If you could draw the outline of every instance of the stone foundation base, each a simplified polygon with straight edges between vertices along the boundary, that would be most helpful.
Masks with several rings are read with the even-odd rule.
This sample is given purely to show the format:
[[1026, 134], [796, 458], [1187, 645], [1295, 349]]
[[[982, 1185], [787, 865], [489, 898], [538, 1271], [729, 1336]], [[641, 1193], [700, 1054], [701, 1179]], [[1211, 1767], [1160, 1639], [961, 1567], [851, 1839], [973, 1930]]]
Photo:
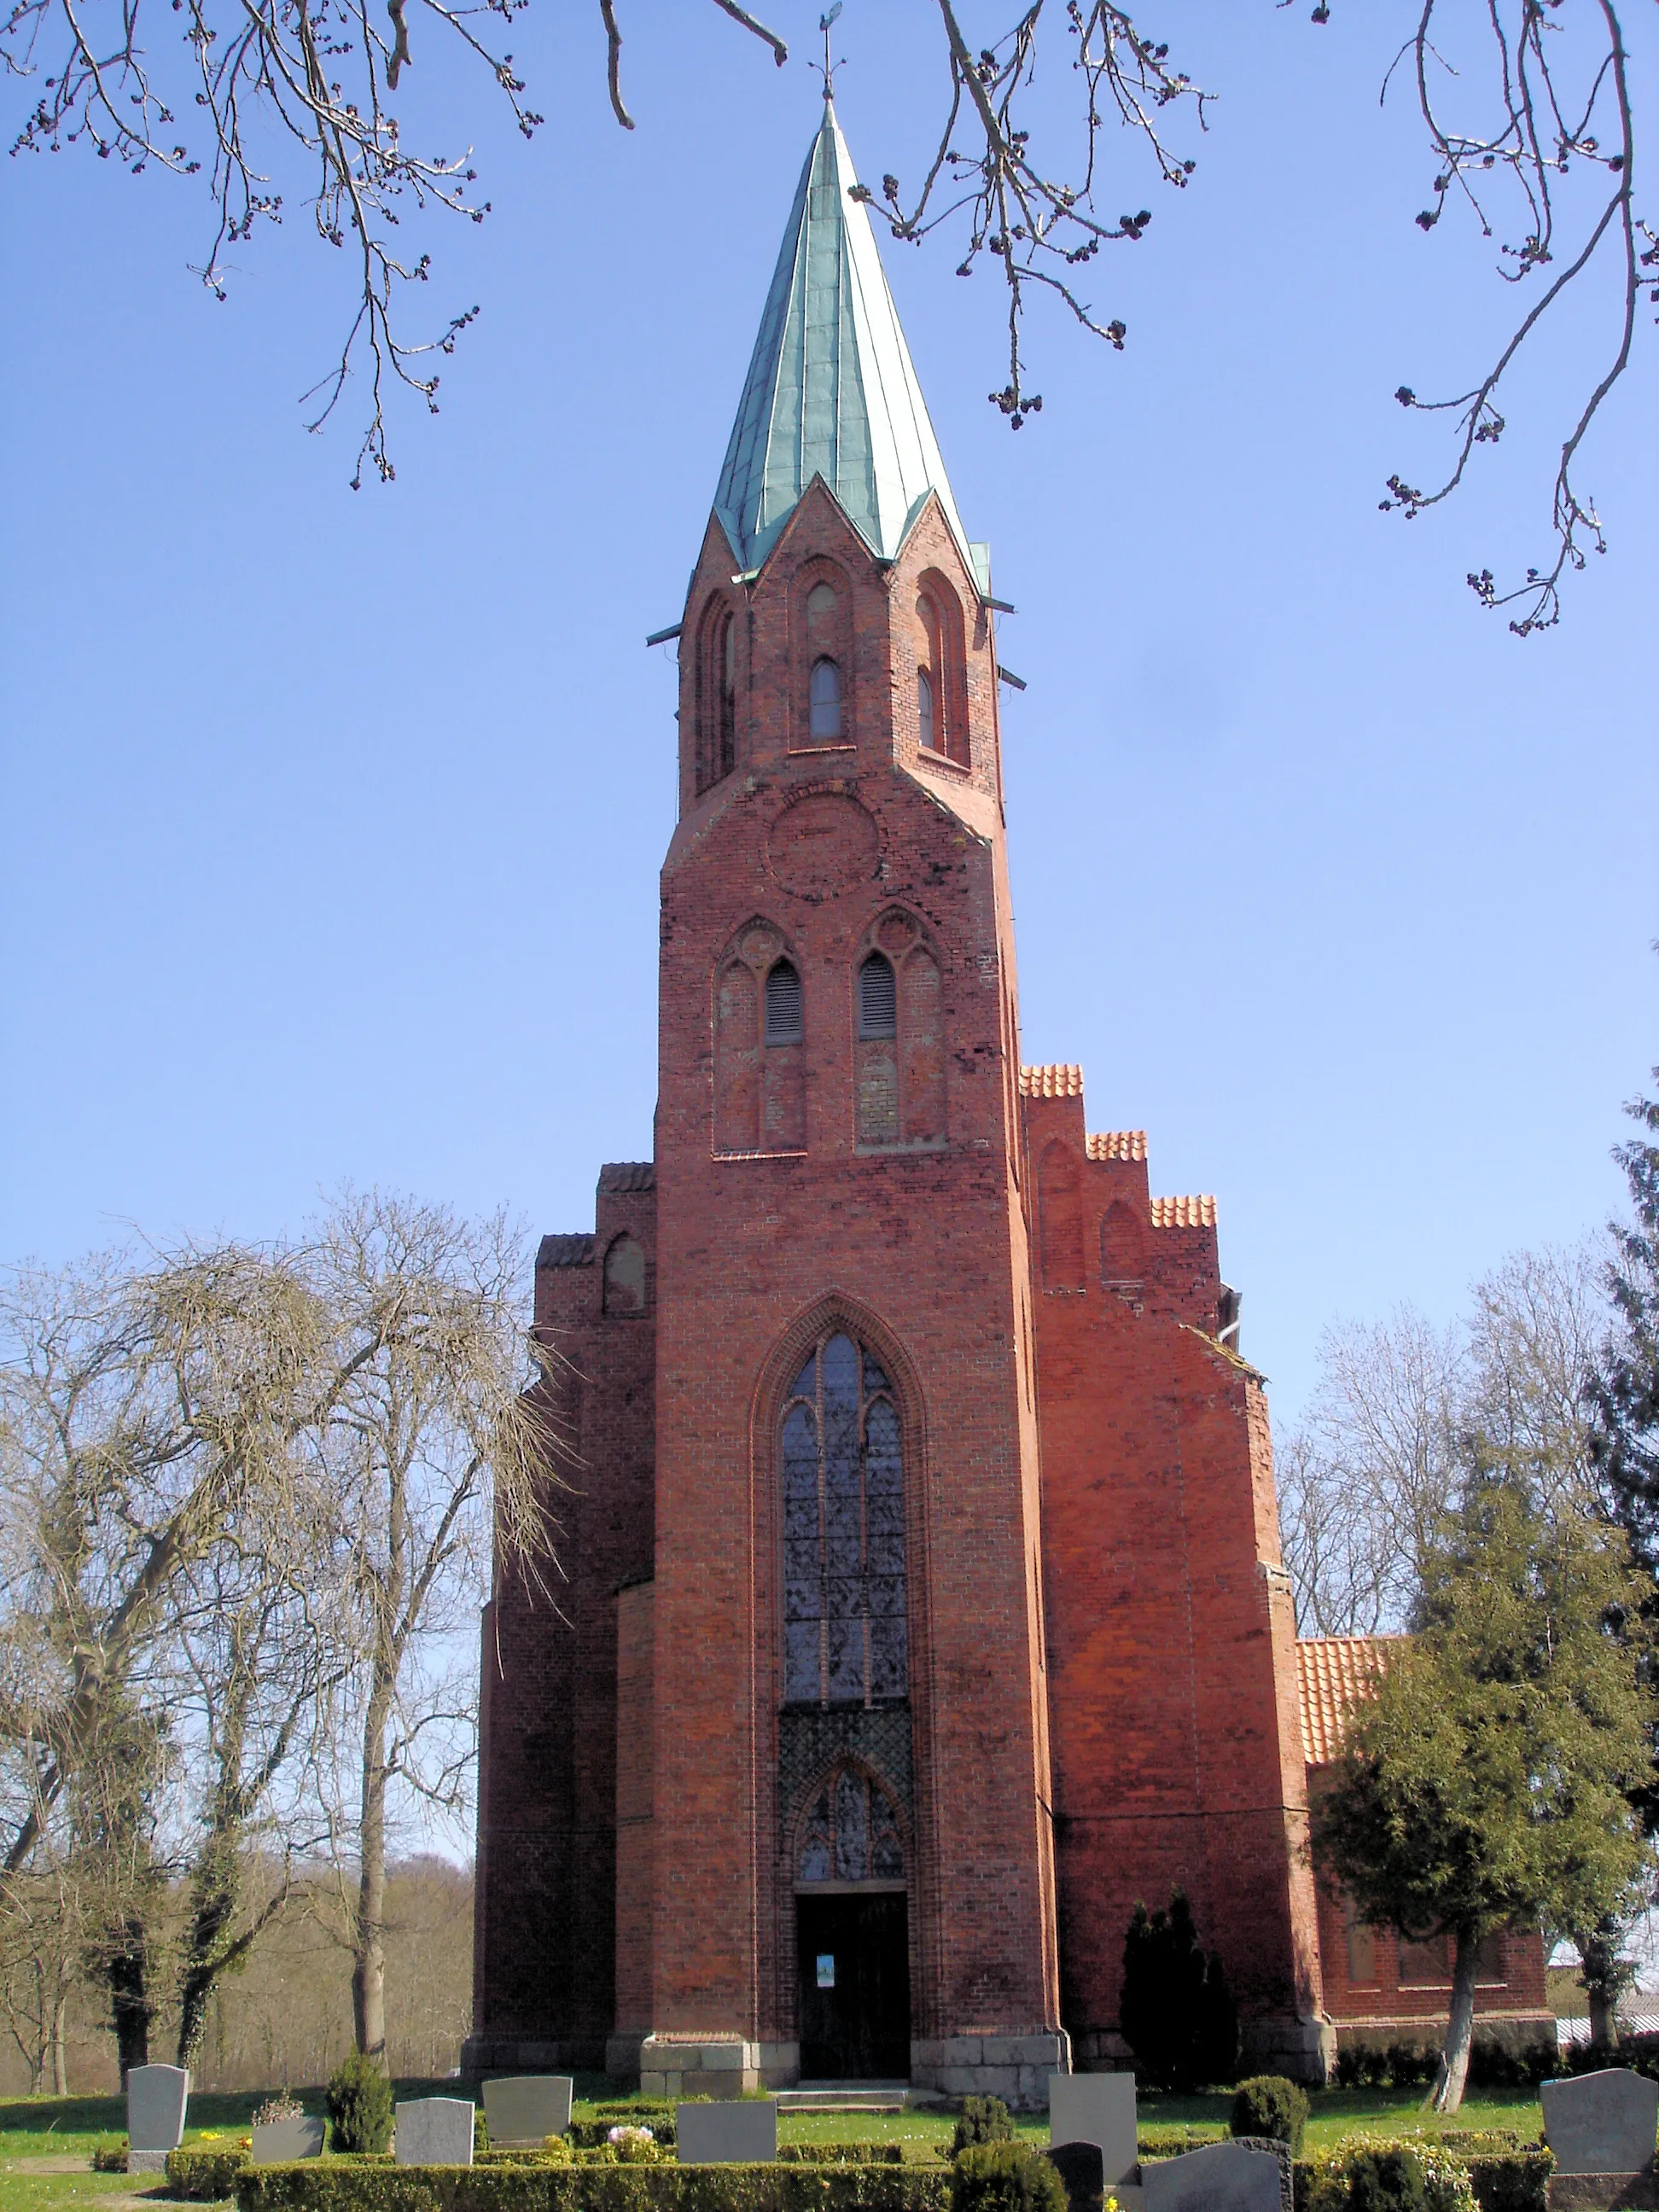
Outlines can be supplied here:
[[1640, 2208], [1646, 2212], [1659, 2205], [1659, 2179], [1651, 2168], [1639, 2173], [1553, 2174], [1547, 2184], [1547, 2199], [1551, 2212], [1614, 2212], [1614, 2208]]
[[127, 2155], [127, 2169], [129, 2173], [143, 2172], [164, 2173], [167, 2152], [158, 2150], [135, 2150], [129, 2148]]
[[641, 2041], [638, 2052], [639, 2081], [641, 2095], [674, 2100], [684, 2097], [734, 2098], [759, 2090], [792, 2086], [799, 2077], [799, 2047], [797, 2042], [763, 2042], [736, 2038], [653, 2035]]
[[[1448, 2025], [1447, 2013], [1342, 2018], [1334, 2024], [1339, 2047], [1382, 2048], [1394, 2042], [1437, 2046], [1443, 2041]], [[1557, 2042], [1557, 2017], [1549, 2011], [1476, 2011], [1474, 2027], [1477, 2040], [1498, 2045], [1517, 2055], [1541, 2042]]]
[[1046, 2112], [1049, 2102], [1048, 2075], [1073, 2070], [1070, 2039], [1063, 2032], [1037, 2031], [1005, 2035], [959, 2035], [939, 2039], [914, 2039], [911, 2045], [912, 2083], [953, 2096], [990, 2095], [1000, 2098], [1014, 2111]]
[[604, 2069], [607, 2076], [617, 2081], [638, 2085], [641, 2071], [641, 2051], [649, 2032], [645, 2030], [617, 2033], [606, 2039]]
[[605, 2064], [609, 2045], [602, 2039], [586, 2037], [568, 2038], [526, 2037], [510, 2034], [471, 2035], [463, 2044], [459, 2062], [461, 2080], [475, 2081], [488, 2074], [540, 2073], [573, 2073], [577, 2070], [599, 2071]]
[[1242, 2023], [1241, 2074], [1279, 2074], [1310, 2087], [1325, 2087], [1334, 2071], [1338, 2040], [1336, 2029], [1329, 2019], [1292, 2016], [1270, 2016]]

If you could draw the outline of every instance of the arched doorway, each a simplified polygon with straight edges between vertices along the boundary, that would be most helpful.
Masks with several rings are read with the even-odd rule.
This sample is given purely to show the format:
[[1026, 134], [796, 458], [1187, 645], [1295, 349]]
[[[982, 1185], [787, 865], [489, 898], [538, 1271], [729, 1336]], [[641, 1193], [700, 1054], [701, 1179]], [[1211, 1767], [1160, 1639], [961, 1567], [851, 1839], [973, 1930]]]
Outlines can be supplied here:
[[903, 1847], [896, 1808], [880, 1782], [850, 1761], [827, 1778], [807, 1811], [797, 1855], [794, 1883], [800, 2073], [804, 2080], [897, 2080], [908, 2076], [910, 2025], [908, 1899]]

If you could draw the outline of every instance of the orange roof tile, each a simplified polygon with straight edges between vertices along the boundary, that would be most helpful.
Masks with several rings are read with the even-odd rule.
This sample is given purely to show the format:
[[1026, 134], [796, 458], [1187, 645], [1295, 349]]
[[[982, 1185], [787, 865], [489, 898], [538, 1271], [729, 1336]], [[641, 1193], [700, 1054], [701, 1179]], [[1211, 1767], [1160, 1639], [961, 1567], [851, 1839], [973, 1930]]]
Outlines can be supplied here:
[[1086, 1137], [1087, 1158], [1097, 1161], [1144, 1161], [1146, 1158], [1146, 1138], [1144, 1129], [1091, 1133]]
[[1216, 1224], [1216, 1200], [1210, 1194], [1154, 1198], [1150, 1200], [1152, 1227], [1172, 1228], [1213, 1227]]
[[1389, 1646], [1405, 1640], [1398, 1637], [1335, 1637], [1297, 1640], [1297, 1651], [1301, 1727], [1305, 1763], [1310, 1766], [1328, 1765], [1340, 1755], [1344, 1729], [1355, 1707], [1370, 1694], [1376, 1676], [1388, 1662]]
[[1083, 1073], [1079, 1064], [1048, 1064], [1043, 1066], [1021, 1066], [1018, 1085], [1022, 1095], [1045, 1097], [1080, 1097], [1083, 1093]]

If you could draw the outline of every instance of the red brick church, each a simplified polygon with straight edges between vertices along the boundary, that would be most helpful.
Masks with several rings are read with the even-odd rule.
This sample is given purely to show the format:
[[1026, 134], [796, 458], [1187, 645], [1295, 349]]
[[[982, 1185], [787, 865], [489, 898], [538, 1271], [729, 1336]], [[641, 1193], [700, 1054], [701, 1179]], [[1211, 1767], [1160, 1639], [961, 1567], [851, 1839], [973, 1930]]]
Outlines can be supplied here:
[[[1220, 1278], [1213, 1200], [1152, 1194], [1143, 1133], [1090, 1131], [1079, 1068], [1022, 1065], [988, 550], [965, 536], [831, 106], [798, 187], [679, 631], [678, 819], [662, 870], [656, 1157], [600, 1170], [594, 1233], [547, 1237], [537, 1261], [535, 1325], [563, 1351], [579, 1463], [558, 1505], [564, 1587], [556, 1608], [503, 1571], [485, 1620], [472, 2068], [599, 2066], [672, 2094], [862, 2076], [1044, 2103], [1051, 2070], [1112, 2064], [1123, 1934], [1133, 1906], [1182, 1886], [1237, 1995], [1251, 2063], [1322, 2079], [1334, 2045], [1308, 1835], [1307, 1759], [1291, 1597], [1280, 1559], [1264, 1389], [1237, 1348], [1238, 1297]], [[1542, 2002], [1541, 1960], [1517, 1938], [1516, 1990], [1483, 1992], [1486, 2007]], [[1369, 2017], [1427, 2011], [1389, 1985]]]

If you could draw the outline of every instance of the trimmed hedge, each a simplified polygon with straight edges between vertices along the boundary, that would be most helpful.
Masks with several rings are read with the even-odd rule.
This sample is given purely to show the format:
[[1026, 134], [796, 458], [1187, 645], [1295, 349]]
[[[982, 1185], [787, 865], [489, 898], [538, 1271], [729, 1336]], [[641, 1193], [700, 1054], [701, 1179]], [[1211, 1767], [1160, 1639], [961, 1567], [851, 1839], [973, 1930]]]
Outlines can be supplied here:
[[677, 2141], [677, 2112], [674, 2105], [642, 2103], [632, 2106], [623, 2105], [597, 2106], [595, 2118], [572, 2121], [567, 2132], [568, 2139], [576, 2148], [594, 2149], [605, 2144], [611, 2126], [648, 2126], [658, 2143], [675, 2144]]
[[128, 2145], [124, 2138], [119, 2143], [96, 2146], [91, 2154], [90, 2166], [92, 2172], [106, 2173], [125, 2173], [128, 2170]]
[[785, 2163], [704, 2166], [519, 2165], [491, 2163], [473, 2168], [397, 2166], [326, 2160], [241, 2169], [235, 2180], [238, 2212], [948, 2212], [951, 2174], [944, 2166]]
[[242, 2169], [252, 2166], [251, 2154], [236, 2144], [222, 2148], [185, 2147], [168, 2152], [164, 2166], [171, 2194], [191, 2201], [212, 2202], [231, 2197]]
[[794, 2143], [779, 2147], [778, 2161], [795, 2164], [899, 2166], [905, 2162], [902, 2142], [850, 2141]]
[[1162, 2159], [1182, 2154], [1228, 2139], [1228, 2129], [1215, 2123], [1144, 2123], [1137, 2129], [1137, 2154], [1143, 2158]]
[[[1547, 2212], [1547, 2184], [1555, 2164], [1552, 2153], [1541, 2148], [1470, 2153], [1449, 2137], [1425, 2136], [1403, 2143], [1350, 2143], [1320, 2158], [1297, 2161], [1293, 2169], [1295, 2212], [1347, 2212], [1354, 2201], [1351, 2184], [1356, 2166], [1364, 2168], [1363, 2192], [1377, 2179], [1375, 2155], [1378, 2151], [1407, 2149], [1441, 2154], [1441, 2159], [1465, 2168], [1480, 2212]], [[1461, 2131], [1466, 2143], [1481, 2141], [1475, 2131]]]

